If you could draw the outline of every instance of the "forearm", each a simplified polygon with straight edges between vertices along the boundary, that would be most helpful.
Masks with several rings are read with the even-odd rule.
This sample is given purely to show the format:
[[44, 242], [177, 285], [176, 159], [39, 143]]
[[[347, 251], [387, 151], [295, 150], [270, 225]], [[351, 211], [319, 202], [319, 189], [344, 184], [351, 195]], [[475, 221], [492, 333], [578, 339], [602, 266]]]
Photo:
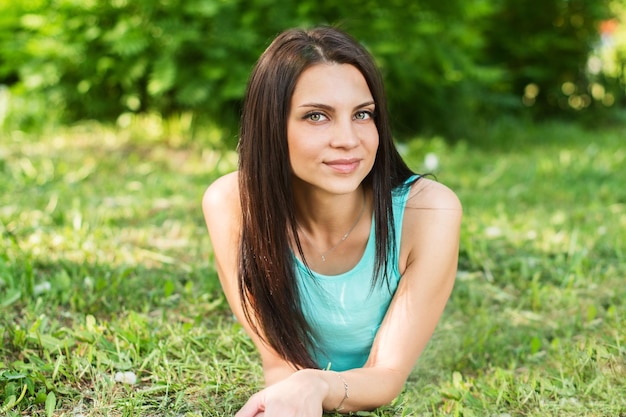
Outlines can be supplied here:
[[400, 392], [404, 384], [406, 377], [398, 372], [390, 369], [371, 367], [373, 368], [360, 368], [342, 372], [315, 370], [298, 371], [310, 373], [311, 377], [325, 381], [328, 390], [323, 400], [323, 409], [330, 411], [339, 411], [344, 413], [375, 409], [391, 402]]
[[294, 374], [297, 370], [293, 367], [286, 363], [279, 366], [264, 366], [263, 370], [265, 386], [268, 387], [286, 379]]

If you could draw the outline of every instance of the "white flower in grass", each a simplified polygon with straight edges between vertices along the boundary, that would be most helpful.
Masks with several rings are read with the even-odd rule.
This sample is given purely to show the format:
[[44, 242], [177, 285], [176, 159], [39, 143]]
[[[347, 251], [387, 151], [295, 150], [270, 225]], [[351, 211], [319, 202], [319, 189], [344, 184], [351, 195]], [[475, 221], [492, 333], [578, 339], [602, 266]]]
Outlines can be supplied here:
[[36, 296], [43, 293], [48, 292], [52, 289], [51, 283], [47, 281], [45, 281], [38, 284], [33, 287], [33, 292]]
[[83, 285], [88, 289], [92, 289], [94, 284], [94, 283], [93, 279], [89, 276], [87, 276], [84, 278]]
[[136, 383], [137, 381], [137, 377], [135, 373], [133, 372], [127, 371], [129, 372], [116, 372], [114, 378], [115, 381], [120, 383], [132, 385]]
[[490, 226], [485, 229], [485, 233], [487, 237], [493, 238], [500, 237], [502, 234], [502, 230], [497, 226]]
[[436, 154], [431, 152], [426, 154], [424, 160], [424, 167], [426, 171], [430, 172], [435, 171], [438, 169], [439, 165], [439, 160]]

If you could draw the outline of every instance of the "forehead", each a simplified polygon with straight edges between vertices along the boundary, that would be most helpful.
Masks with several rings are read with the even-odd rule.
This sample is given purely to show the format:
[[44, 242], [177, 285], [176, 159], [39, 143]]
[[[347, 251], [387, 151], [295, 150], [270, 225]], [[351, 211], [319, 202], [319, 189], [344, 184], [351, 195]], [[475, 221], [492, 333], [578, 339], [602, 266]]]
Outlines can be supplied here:
[[372, 95], [363, 74], [355, 67], [348, 64], [325, 63], [314, 65], [303, 71], [297, 81], [292, 98], [292, 103], [296, 105], [303, 101], [307, 102], [322, 103], [331, 103], [335, 102], [339, 103], [347, 101], [357, 101], [361, 103], [372, 100]]

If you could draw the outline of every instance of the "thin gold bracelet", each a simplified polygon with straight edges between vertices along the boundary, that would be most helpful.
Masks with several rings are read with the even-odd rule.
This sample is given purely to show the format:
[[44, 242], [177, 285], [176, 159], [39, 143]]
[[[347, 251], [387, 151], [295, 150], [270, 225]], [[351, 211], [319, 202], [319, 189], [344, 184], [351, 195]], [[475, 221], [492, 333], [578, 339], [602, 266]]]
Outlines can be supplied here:
[[340, 403], [335, 409], [335, 411], [340, 411], [343, 409], [343, 405], [345, 401], [345, 400], [349, 398], [348, 389], [348, 385], [346, 381], [343, 376], [339, 373], [338, 372], [336, 373], [341, 380], [344, 386], [344, 396]]

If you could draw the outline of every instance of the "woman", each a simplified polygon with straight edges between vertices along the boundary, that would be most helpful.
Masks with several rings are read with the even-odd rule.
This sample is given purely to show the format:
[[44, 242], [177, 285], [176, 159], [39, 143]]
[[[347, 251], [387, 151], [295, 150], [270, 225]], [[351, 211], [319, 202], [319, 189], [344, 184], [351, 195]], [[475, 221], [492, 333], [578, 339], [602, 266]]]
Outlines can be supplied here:
[[238, 171], [221, 177], [208, 188], [203, 200], [203, 210], [214, 251], [218, 274], [229, 305], [258, 348], [262, 361], [266, 388], [253, 395], [236, 416], [240, 417], [320, 416], [325, 409], [346, 412], [372, 409], [388, 403], [399, 394], [416, 361], [431, 336], [452, 290], [457, 264], [461, 206], [454, 193], [439, 183], [414, 175], [399, 156], [392, 139], [383, 84], [371, 55], [348, 35], [332, 27], [309, 30], [289, 30], [279, 35], [262, 55], [251, 74], [241, 120]]

